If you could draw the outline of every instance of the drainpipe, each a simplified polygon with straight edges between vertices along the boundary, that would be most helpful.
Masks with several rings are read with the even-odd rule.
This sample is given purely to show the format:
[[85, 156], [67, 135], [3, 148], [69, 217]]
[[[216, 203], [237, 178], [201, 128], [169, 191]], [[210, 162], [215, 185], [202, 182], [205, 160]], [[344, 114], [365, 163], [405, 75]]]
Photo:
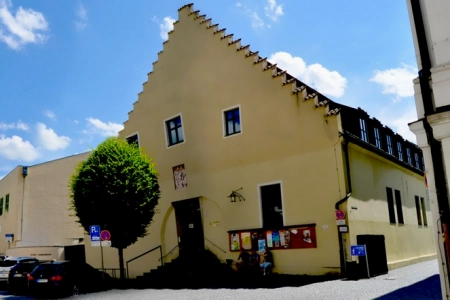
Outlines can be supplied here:
[[418, 73], [419, 77], [419, 82], [422, 93], [422, 98], [425, 114], [425, 118], [423, 118], [423, 123], [432, 158], [433, 169], [433, 173], [435, 180], [437, 201], [439, 210], [442, 230], [444, 239], [445, 257], [445, 262], [448, 274], [450, 274], [449, 260], [450, 256], [450, 211], [448, 199], [448, 190], [446, 182], [446, 175], [444, 170], [442, 148], [441, 142], [434, 138], [433, 130], [426, 117], [435, 113], [433, 102], [433, 93], [429, 82], [431, 75], [431, 62], [428, 49], [428, 45], [423, 18], [419, 0], [410, 0], [412, 12], [419, 50], [419, 54], [421, 62], [422, 68]]
[[28, 167], [24, 166], [22, 168], [23, 183], [22, 192], [22, 200], [21, 219], [21, 229], [20, 240], [23, 241], [23, 232], [24, 214], [24, 210], [25, 192], [25, 183], [26, 177], [28, 173]]
[[[351, 195], [352, 191], [349, 160], [348, 149], [348, 141], [344, 139], [343, 151], [344, 149], [345, 158], [345, 162], [347, 178], [347, 182], [348, 192], [346, 196], [340, 200], [335, 203], [335, 210], [339, 210], [340, 205], [346, 201], [348, 200], [348, 199]], [[342, 233], [339, 230], [339, 228], [337, 228], [338, 234], [339, 248], [340, 262], [341, 274], [344, 274], [346, 272], [345, 257], [345, 244], [343, 241]]]

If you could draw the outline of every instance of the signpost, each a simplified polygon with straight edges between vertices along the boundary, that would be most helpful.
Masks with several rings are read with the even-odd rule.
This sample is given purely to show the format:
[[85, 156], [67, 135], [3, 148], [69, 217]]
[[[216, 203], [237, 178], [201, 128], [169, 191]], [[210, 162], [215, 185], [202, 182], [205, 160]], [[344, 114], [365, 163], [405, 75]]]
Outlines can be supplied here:
[[344, 211], [340, 210], [336, 210], [335, 212], [336, 220], [341, 220], [345, 219], [345, 215]]
[[351, 245], [350, 248], [352, 257], [353, 256], [365, 256], [366, 258], [366, 263], [368, 278], [370, 278], [370, 275], [368, 261], [368, 257], [366, 249], [366, 245]]

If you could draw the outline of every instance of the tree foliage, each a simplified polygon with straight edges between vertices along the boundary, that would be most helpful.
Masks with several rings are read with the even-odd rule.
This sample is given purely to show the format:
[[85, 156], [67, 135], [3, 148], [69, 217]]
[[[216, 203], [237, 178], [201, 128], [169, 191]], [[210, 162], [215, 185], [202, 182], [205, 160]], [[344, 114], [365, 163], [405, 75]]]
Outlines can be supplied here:
[[[157, 173], [151, 159], [141, 152], [137, 145], [130, 145], [125, 141], [118, 138], [108, 138], [95, 149], [87, 160], [83, 161], [77, 168], [70, 181], [71, 203], [79, 222], [88, 233], [90, 225], [100, 225], [101, 229], [110, 231], [112, 247], [124, 249], [136, 242], [138, 238], [146, 236], [148, 227], [152, 221], [160, 195]], [[123, 266], [123, 257], [120, 265]]]

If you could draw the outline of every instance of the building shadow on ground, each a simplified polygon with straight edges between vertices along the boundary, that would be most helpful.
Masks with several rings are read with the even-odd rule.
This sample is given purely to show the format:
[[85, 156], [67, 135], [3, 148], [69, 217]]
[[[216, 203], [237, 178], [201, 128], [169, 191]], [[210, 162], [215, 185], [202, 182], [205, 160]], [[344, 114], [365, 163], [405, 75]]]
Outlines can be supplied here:
[[375, 299], [377, 300], [401, 300], [405, 299], [412, 300], [438, 300], [442, 299], [439, 275], [434, 275], [426, 279], [411, 285], [394, 291]]

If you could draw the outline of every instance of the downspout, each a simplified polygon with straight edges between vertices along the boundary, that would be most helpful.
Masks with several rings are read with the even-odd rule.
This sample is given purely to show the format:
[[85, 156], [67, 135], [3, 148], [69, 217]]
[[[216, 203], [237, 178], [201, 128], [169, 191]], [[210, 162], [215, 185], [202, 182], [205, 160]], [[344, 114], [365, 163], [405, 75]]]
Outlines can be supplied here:
[[[345, 157], [345, 162], [347, 178], [347, 185], [348, 191], [345, 197], [335, 203], [335, 210], [339, 210], [341, 204], [348, 200], [349, 197], [351, 196], [352, 190], [350, 171], [350, 167], [348, 151], [348, 141], [344, 140], [343, 148]], [[339, 248], [340, 264], [341, 274], [345, 274], [346, 272], [345, 257], [345, 244], [343, 241], [342, 232], [340, 232], [339, 227], [337, 228], [338, 234]]]
[[450, 212], [448, 198], [448, 191], [446, 181], [446, 175], [444, 170], [443, 161], [442, 146], [440, 142], [434, 138], [433, 130], [426, 117], [435, 113], [433, 102], [433, 93], [429, 82], [431, 75], [431, 62], [428, 49], [428, 45], [423, 18], [419, 0], [410, 0], [412, 12], [419, 50], [419, 54], [421, 62], [422, 68], [418, 73], [419, 77], [419, 82], [422, 93], [422, 98], [425, 114], [425, 118], [423, 118], [424, 129], [426, 133], [429, 146], [432, 158], [433, 168], [433, 174], [435, 179], [437, 203], [440, 215], [441, 225], [444, 238], [445, 256], [445, 262], [448, 274], [450, 273], [449, 261], [450, 255]]
[[24, 210], [25, 192], [25, 183], [26, 177], [28, 173], [28, 167], [23, 166], [22, 169], [23, 182], [22, 193], [22, 200], [21, 219], [21, 229], [20, 240], [22, 243], [23, 239], [23, 235], [24, 217]]

